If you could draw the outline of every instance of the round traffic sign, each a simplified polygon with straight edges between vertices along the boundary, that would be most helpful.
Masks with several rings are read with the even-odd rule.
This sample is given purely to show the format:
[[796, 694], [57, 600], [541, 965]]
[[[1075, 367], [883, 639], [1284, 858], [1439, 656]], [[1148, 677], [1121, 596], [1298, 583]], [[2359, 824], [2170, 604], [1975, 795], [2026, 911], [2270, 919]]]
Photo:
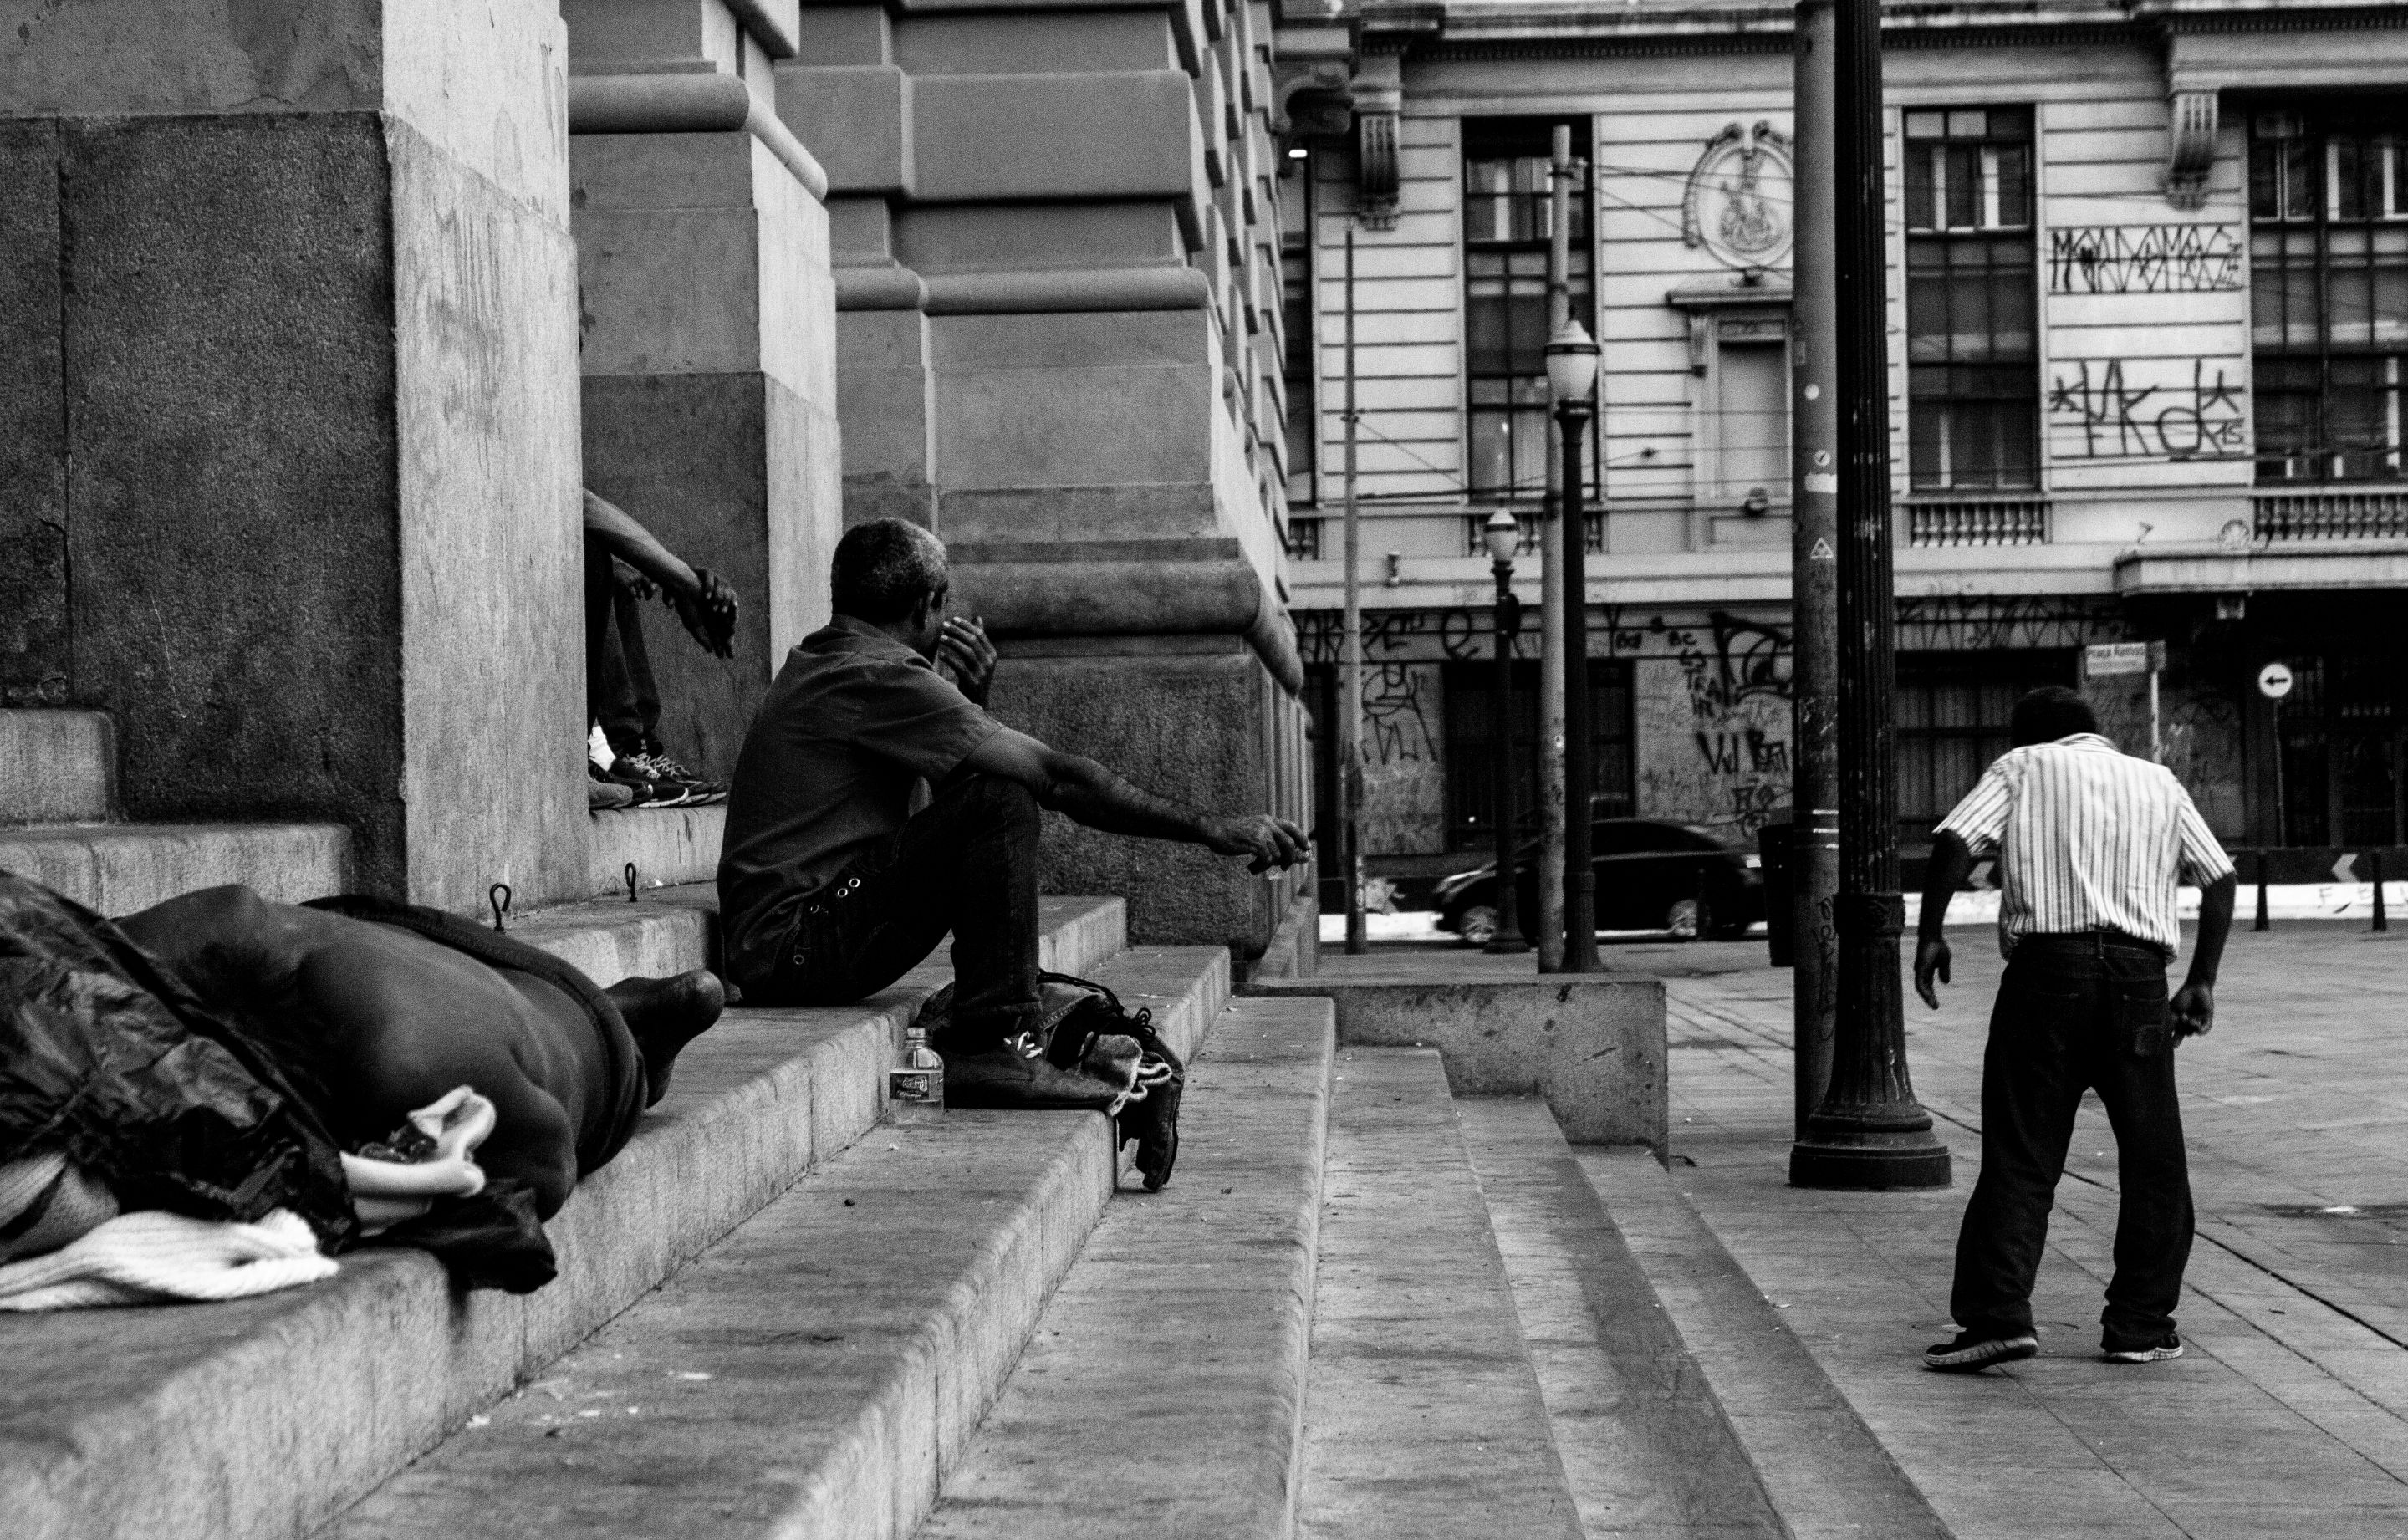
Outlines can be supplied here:
[[2262, 694], [2270, 699], [2280, 700], [2290, 692], [2294, 684], [2294, 677], [2291, 670], [2284, 663], [2277, 662], [2267, 664], [2258, 676], [2258, 687]]

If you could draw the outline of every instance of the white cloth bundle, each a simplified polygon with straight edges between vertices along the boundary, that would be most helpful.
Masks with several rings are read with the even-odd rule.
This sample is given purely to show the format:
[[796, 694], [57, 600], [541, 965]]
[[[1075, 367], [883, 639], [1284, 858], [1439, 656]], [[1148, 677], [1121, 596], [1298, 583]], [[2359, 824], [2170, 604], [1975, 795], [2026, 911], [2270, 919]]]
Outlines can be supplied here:
[[314, 1233], [300, 1217], [280, 1208], [251, 1225], [205, 1220], [160, 1211], [123, 1214], [109, 1219], [59, 1250], [0, 1267], [0, 1311], [36, 1311], [89, 1306], [236, 1299], [329, 1277], [338, 1270], [335, 1260], [319, 1254]]

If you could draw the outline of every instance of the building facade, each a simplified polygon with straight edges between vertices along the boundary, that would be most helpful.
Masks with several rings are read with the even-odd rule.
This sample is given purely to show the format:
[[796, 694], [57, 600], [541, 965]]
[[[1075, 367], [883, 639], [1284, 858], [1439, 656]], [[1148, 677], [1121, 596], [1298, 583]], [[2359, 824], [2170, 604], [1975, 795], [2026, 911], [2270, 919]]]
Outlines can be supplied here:
[[[2258, 846], [2395, 846], [2408, 841], [2402, 589], [2408, 589], [2408, 486], [2401, 482], [2402, 362], [2408, 355], [2408, 7], [2191, 6], [1914, 7], [1885, 27], [1901, 837], [1914, 847], [2005, 744], [2012, 700], [2037, 684], [2081, 685], [2128, 750], [2152, 751], [2149, 677], [2086, 674], [2086, 647], [2160, 640], [2154, 743], [2228, 842]], [[1533, 548], [1548, 456], [1544, 361], [1548, 140], [1564, 124], [1584, 164], [1570, 216], [1572, 302], [1603, 347], [1587, 539], [1598, 808], [1751, 833], [1790, 798], [1789, 297], [1792, 36], [1786, 7], [1651, 4], [1594, 9], [1464, 4], [1363, 13], [1359, 78], [1390, 82], [1389, 103], [1357, 84], [1355, 133], [1290, 151], [1289, 311], [1315, 328], [1315, 348], [1292, 349], [1291, 478], [1296, 596], [1310, 700], [1329, 722], [1340, 641], [1344, 339], [1352, 293], [1364, 592], [1366, 850], [1375, 871], [1432, 871], [1493, 840], [1488, 743], [1498, 730], [1535, 744], [1536, 550], [1514, 577], [1526, 611], [1512, 723], [1496, 720], [1493, 585], [1480, 530], [1498, 507], [1516, 513]], [[2297, 680], [2279, 706], [2254, 681], [2276, 661]]]

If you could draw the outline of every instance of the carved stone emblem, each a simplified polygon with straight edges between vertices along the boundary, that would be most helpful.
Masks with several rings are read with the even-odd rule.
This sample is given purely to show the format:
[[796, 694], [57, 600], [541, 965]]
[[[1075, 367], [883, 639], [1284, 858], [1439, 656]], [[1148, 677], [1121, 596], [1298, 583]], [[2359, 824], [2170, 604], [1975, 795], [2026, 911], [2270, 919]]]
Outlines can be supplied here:
[[1747, 271], [1773, 267], [1786, 259], [1793, 240], [1793, 141], [1765, 121], [1748, 126], [1729, 122], [1711, 140], [1689, 176], [1684, 201], [1684, 236], [1688, 247], [1703, 249], [1725, 265]]

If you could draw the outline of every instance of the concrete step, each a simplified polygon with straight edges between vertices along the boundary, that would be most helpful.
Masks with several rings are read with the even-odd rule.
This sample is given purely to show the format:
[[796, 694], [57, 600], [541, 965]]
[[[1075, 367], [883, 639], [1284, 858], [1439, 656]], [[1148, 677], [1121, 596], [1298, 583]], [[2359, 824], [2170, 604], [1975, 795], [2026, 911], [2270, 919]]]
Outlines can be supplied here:
[[[910, 1012], [947, 975], [939, 962], [857, 1007], [734, 1011], [685, 1050], [668, 1092], [617, 1159], [580, 1186], [550, 1227], [561, 1276], [533, 1295], [455, 1294], [431, 1256], [405, 1250], [354, 1252], [334, 1280], [229, 1305], [0, 1318], [0, 1361], [8, 1366], [8, 1394], [0, 1406], [0, 1506], [10, 1536], [280, 1537], [309, 1533], [592, 1333], [819, 1164], [853, 1145], [881, 1117], [886, 1070]], [[530, 918], [518, 932], [566, 955], [678, 962], [701, 923], [666, 911], [705, 912], [702, 894], [622, 906], [660, 910], [631, 920], [594, 918], [607, 904]], [[1054, 956], [1070, 970], [1095, 971], [1121, 940], [1121, 900], [1049, 901]]]
[[724, 803], [697, 807], [626, 808], [589, 814], [587, 892], [621, 896], [626, 891], [626, 867], [634, 865], [639, 892], [652, 888], [714, 881], [725, 820]]
[[1546, 1105], [1535, 1098], [1458, 1099], [1461, 1127], [1501, 1252], [1523, 1334], [1528, 1343], [1574, 1502], [1587, 1534], [1712, 1535], [1717, 1540], [1785, 1540], [1787, 1534], [1746, 1453], [1620, 1232], [1615, 1229]]
[[1063, 1540], [1096, 1535], [1173, 1534], [1191, 1540], [1279, 1540], [1292, 1532], [1335, 1020], [1326, 1000], [1243, 1000], [1226, 1008], [1191, 1071], [1182, 1106], [1182, 1150], [1171, 1181], [1160, 1194], [1125, 1193], [1109, 1207], [1046, 1308], [999, 1402], [978, 1430], [918, 1540]]
[[1698, 1373], [1744, 1451], [1781, 1520], [1797, 1535], [1877, 1535], [1910, 1540], [1946, 1540], [1952, 1533], [1755, 1283], [1681, 1192], [1676, 1179], [1643, 1150], [1581, 1148], [1574, 1157]]
[[0, 709], [0, 825], [105, 821], [114, 813], [115, 749], [111, 721], [104, 713], [60, 709]]
[[1342, 1048], [1335, 1065], [1314, 1308], [1297, 1532], [1319, 1540], [1455, 1540], [1477, 1534], [1579, 1539], [1582, 1531], [1502, 1262], [1435, 1049]]
[[[1119, 1173], [1108, 1123], [1096, 1114], [954, 1113], [932, 1128], [884, 1127], [798, 1182], [514, 1396], [371, 1494], [328, 1531], [342, 1540], [568, 1533], [599, 1536], [906, 1536], [930, 1508], [942, 1473], [955, 1463], [1113, 1191]], [[1083, 970], [1154, 1008], [1167, 1033], [1194, 1044], [1227, 996], [1226, 950], [1154, 948]]]
[[59, 824], [0, 829], [0, 867], [40, 883], [107, 916], [129, 915], [189, 891], [233, 882], [246, 883], [272, 901], [297, 902], [344, 891], [348, 883], [349, 834], [338, 825], [300, 823]]

